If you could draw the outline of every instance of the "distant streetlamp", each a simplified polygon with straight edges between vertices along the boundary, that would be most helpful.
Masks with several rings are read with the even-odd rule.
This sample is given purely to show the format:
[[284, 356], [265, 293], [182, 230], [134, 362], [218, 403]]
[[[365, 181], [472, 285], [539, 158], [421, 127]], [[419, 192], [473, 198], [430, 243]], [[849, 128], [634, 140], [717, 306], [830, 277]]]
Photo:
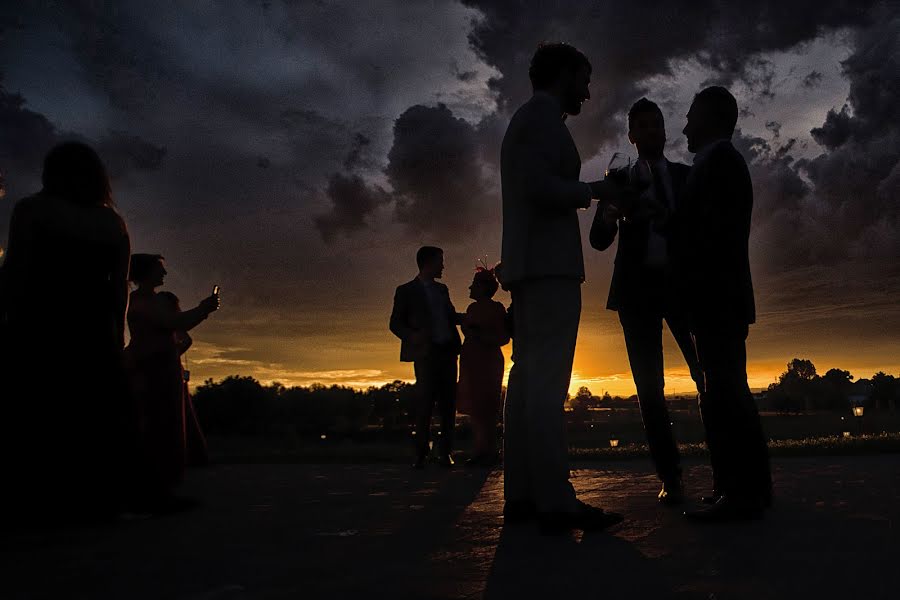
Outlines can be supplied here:
[[859, 404], [852, 406], [852, 412], [854, 416], [857, 423], [857, 436], [861, 435], [862, 425], [862, 420], [864, 413], [864, 406]]
[[320, 435], [320, 439], [322, 440], [326, 440], [327, 439], [327, 435], [323, 433], [323, 434]]
[[851, 435], [852, 434], [848, 431], [843, 431], [842, 433], [844, 438], [849, 438]]
[[615, 438], [610, 438], [609, 442], [610, 446], [610, 447], [614, 448], [618, 447], [619, 443], [619, 440]]

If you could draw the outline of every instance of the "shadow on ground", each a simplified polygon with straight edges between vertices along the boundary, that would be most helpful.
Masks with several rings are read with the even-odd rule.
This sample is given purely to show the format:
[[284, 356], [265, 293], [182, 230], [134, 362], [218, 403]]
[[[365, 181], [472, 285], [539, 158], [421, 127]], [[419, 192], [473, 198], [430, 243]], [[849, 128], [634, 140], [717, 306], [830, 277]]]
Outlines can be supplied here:
[[[0, 595], [3, 599], [66, 598], [206, 600], [356, 598], [396, 599], [651, 598], [701, 599], [894, 598], [900, 582], [897, 569], [900, 486], [895, 456], [785, 458], [775, 462], [777, 505], [765, 521], [714, 527], [691, 526], [675, 511], [663, 510], [654, 502], [657, 484], [647, 461], [579, 465], [572, 480], [581, 498], [625, 514], [627, 521], [606, 532], [550, 538], [540, 536], [533, 525], [502, 527], [502, 476], [499, 471], [414, 471], [400, 465], [225, 465], [191, 473], [184, 492], [204, 501], [201, 509], [173, 517], [6, 535], [0, 542]], [[689, 492], [705, 493], [710, 474], [704, 465], [694, 461], [685, 473]]]

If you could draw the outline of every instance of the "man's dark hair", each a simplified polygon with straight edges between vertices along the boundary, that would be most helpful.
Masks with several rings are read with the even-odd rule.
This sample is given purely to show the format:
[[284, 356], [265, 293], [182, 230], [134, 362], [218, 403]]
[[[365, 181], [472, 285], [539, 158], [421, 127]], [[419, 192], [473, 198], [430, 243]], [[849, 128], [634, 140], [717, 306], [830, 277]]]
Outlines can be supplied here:
[[158, 262], [164, 260], [163, 256], [158, 254], [136, 253], [131, 256], [129, 274], [128, 280], [132, 282], [138, 283], [145, 279]]
[[643, 97], [632, 105], [628, 113], [628, 126], [630, 130], [634, 120], [639, 114], [652, 113], [659, 114], [662, 118], [662, 112], [658, 105], [644, 97]]
[[432, 246], [423, 246], [417, 251], [416, 258], [417, 266], [421, 269], [425, 264], [438, 257], [443, 255], [443, 250], [440, 248]]
[[738, 117], [738, 111], [736, 99], [726, 88], [719, 86], [712, 86], [704, 89], [695, 96], [694, 102], [701, 103], [706, 107], [716, 129], [722, 133], [730, 135], [734, 132]]
[[542, 43], [538, 47], [531, 61], [529, 72], [529, 76], [534, 90], [542, 90], [547, 89], [555, 83], [564, 71], [574, 71], [581, 67], [586, 67], [590, 73], [592, 68], [590, 62], [584, 54], [571, 45], [564, 43]]

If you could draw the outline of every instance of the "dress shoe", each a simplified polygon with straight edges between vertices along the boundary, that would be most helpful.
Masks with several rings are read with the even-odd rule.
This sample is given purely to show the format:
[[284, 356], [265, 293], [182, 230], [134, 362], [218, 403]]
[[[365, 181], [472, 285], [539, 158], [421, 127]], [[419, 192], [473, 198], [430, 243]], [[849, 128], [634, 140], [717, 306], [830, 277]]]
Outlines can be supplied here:
[[764, 511], [763, 503], [756, 499], [747, 499], [727, 495], [723, 495], [715, 503], [704, 508], [685, 512], [685, 516], [690, 520], [702, 523], [716, 523], [755, 520], [762, 518]]
[[658, 501], [665, 506], [676, 506], [684, 503], [685, 498], [682, 481], [681, 481], [680, 477], [664, 483], [662, 488], [658, 495]]
[[447, 469], [453, 468], [455, 464], [455, 460], [448, 454], [440, 456], [437, 462], [440, 467]]
[[504, 525], [509, 525], [518, 524], [530, 521], [537, 518], [538, 513], [536, 505], [531, 500], [522, 500], [518, 501], [506, 501], [503, 509]]
[[711, 495], [703, 496], [700, 499], [700, 503], [707, 505], [712, 505], [716, 503], [723, 496], [719, 492], [713, 491]]
[[578, 501], [578, 506], [574, 512], [539, 513], [538, 517], [540, 532], [544, 535], [556, 535], [563, 534], [575, 529], [585, 531], [598, 531], [619, 523], [623, 521], [623, 517], [617, 513], [607, 512], [600, 508]]

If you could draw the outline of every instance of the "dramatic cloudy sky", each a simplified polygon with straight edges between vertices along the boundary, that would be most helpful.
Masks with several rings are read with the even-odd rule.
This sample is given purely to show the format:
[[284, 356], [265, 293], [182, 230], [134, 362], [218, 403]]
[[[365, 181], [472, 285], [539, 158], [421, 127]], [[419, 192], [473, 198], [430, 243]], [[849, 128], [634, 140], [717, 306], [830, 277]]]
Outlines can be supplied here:
[[[224, 298], [221, 311], [198, 328], [188, 360], [196, 379], [239, 373], [295, 385], [316, 381], [366, 385], [413, 377], [410, 365], [398, 363], [399, 344], [386, 329], [393, 288], [414, 276], [414, 250], [424, 242], [444, 246], [452, 298], [461, 311], [467, 304], [467, 285], [477, 258], [499, 260], [498, 148], [508, 116], [530, 95], [526, 66], [538, 41], [563, 40], [579, 46], [593, 62], [592, 97], [581, 116], [567, 121], [582, 154], [584, 179], [596, 178], [613, 151], [631, 150], [624, 136], [626, 107], [644, 94], [658, 102], [666, 113], [670, 158], [690, 162], [681, 131], [692, 95], [710, 81], [731, 86], [742, 110], [737, 143], [751, 165], [756, 192], [752, 253], [760, 318], [749, 339], [751, 384], [764, 387], [794, 355], [812, 359], [821, 371], [838, 365], [863, 378], [878, 370], [900, 372], [900, 94], [900, 14], [894, 2], [781, 0], [668, 2], [380, 1], [21, 1], [0, 7], [0, 166], [7, 193], [0, 203], [0, 244], [4, 244], [14, 201], [37, 189], [41, 157], [57, 140], [77, 138], [93, 142], [112, 169], [116, 201], [130, 228], [135, 251], [160, 252], [168, 258], [169, 287], [190, 305], [219, 283]], [[633, 391], [616, 314], [604, 310], [613, 255], [588, 249], [584, 309], [573, 384], [624, 394]], [[675, 352], [667, 351], [669, 391], [687, 390], [686, 368]], [[593, 212], [581, 215], [585, 232]]]

